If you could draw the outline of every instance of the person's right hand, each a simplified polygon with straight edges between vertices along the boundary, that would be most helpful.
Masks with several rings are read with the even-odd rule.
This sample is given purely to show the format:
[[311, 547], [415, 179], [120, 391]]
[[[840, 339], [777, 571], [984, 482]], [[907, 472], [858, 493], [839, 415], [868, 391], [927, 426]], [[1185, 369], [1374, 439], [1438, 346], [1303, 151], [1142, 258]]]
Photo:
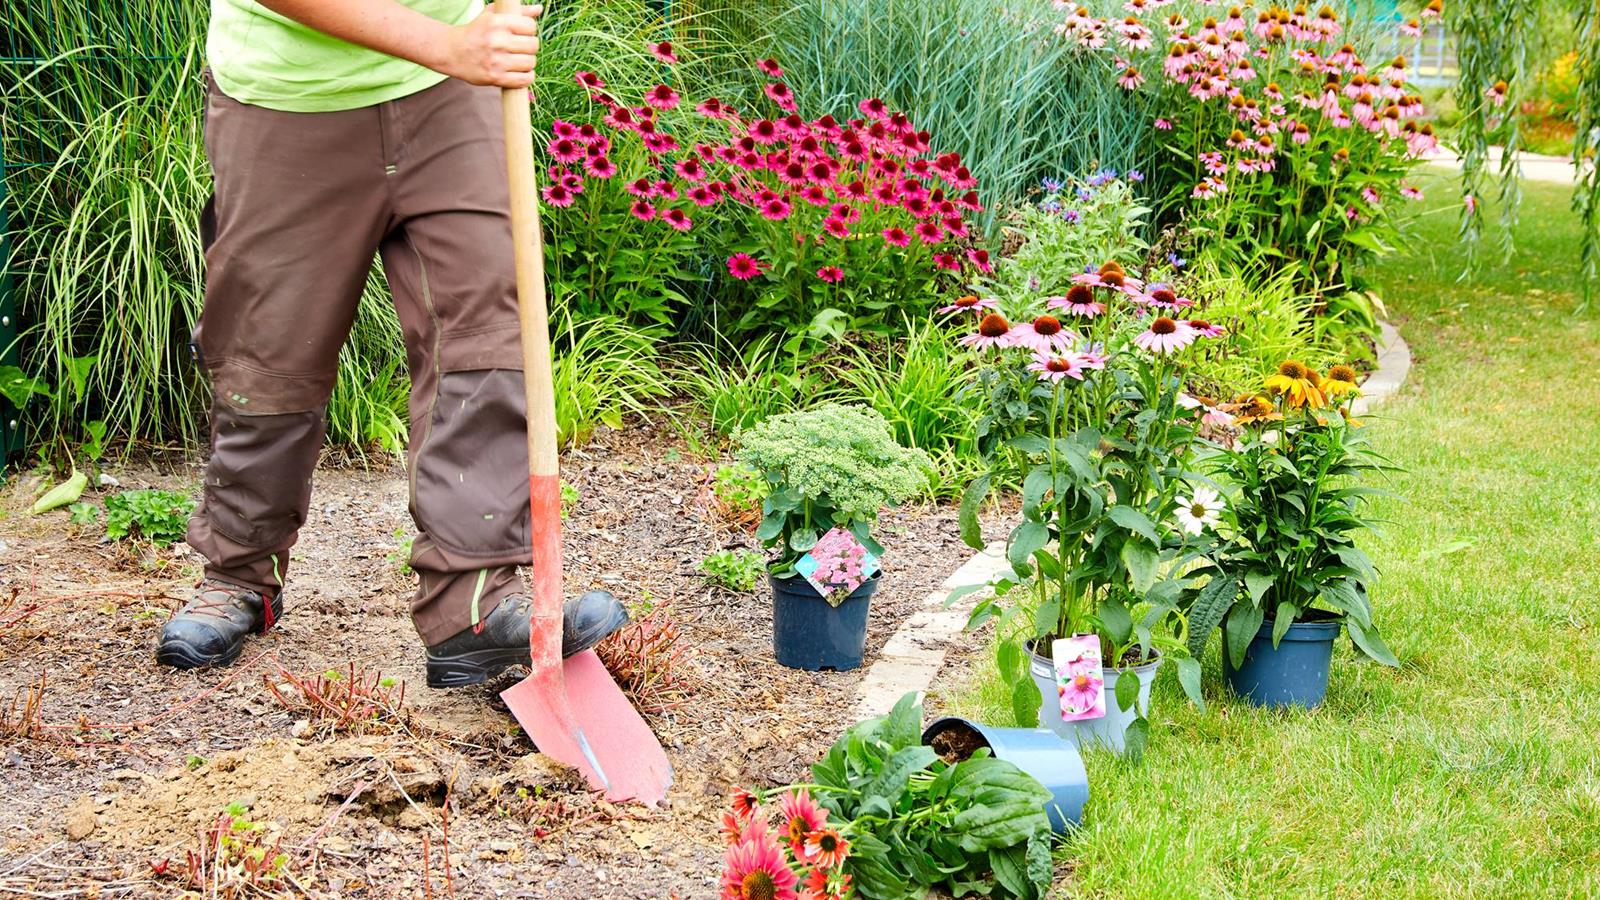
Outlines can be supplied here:
[[519, 15], [500, 15], [490, 7], [471, 22], [450, 29], [447, 47], [439, 71], [472, 84], [511, 88], [527, 87], [532, 84], [539, 43], [536, 20], [543, 13], [542, 5], [523, 6]]

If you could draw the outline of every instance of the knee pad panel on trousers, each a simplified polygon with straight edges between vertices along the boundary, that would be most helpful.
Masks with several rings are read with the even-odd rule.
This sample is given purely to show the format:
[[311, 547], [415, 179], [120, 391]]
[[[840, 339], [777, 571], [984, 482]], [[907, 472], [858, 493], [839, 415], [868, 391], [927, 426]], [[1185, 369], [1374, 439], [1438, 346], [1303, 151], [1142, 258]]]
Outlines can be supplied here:
[[281, 544], [303, 526], [309, 503], [312, 476], [322, 447], [326, 424], [322, 410], [271, 415], [242, 415], [219, 401], [213, 411], [212, 455], [206, 470], [205, 500], [200, 511], [212, 528], [245, 546], [266, 548]]
[[412, 456], [413, 512], [419, 527], [444, 549], [470, 557], [502, 557], [529, 547], [529, 499], [525, 404], [522, 372], [515, 369], [444, 372], [439, 379], [426, 434]]

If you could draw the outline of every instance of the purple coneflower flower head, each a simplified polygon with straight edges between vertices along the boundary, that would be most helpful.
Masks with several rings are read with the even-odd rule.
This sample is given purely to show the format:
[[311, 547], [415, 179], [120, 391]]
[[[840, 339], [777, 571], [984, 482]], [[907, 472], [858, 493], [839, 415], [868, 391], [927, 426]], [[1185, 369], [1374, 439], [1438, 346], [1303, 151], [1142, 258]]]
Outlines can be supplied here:
[[1011, 325], [999, 312], [988, 312], [980, 321], [977, 331], [962, 338], [960, 342], [966, 346], [978, 348], [1003, 348], [1012, 346], [1014, 339], [1011, 334]]
[[1020, 325], [1013, 329], [1013, 345], [1032, 349], [1036, 352], [1058, 354], [1063, 353], [1075, 342], [1080, 339], [1078, 335], [1063, 326], [1059, 319], [1050, 315], [1040, 315], [1027, 325]]
[[1057, 384], [1069, 377], [1081, 381], [1083, 377], [1083, 368], [1077, 357], [1070, 355], [1060, 355], [1039, 350], [1035, 355], [1033, 361], [1028, 364], [1027, 370], [1036, 373], [1041, 381]]
[[980, 316], [984, 314], [984, 310], [990, 310], [998, 308], [998, 302], [990, 298], [981, 299], [974, 295], [965, 295], [945, 306], [938, 309], [938, 313], [945, 314], [971, 312]]
[[736, 253], [728, 258], [727, 267], [731, 276], [740, 280], [750, 280], [762, 274], [765, 269], [765, 264], [745, 253]]
[[1071, 316], [1091, 319], [1105, 312], [1106, 305], [1095, 300], [1093, 290], [1088, 285], [1076, 284], [1070, 288], [1065, 296], [1051, 298], [1046, 305], [1048, 309], [1059, 310]]
[[1196, 339], [1197, 335], [1185, 322], [1165, 316], [1159, 316], [1152, 320], [1148, 329], [1135, 336], [1134, 343], [1146, 351], [1157, 354], [1167, 354], [1179, 351], [1187, 347]]

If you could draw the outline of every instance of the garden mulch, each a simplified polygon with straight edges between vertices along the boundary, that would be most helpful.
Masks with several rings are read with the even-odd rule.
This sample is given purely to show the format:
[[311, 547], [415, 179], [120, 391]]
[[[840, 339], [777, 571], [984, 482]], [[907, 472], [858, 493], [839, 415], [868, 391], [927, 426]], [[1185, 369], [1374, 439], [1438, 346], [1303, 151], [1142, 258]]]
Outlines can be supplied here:
[[[804, 780], [809, 766], [846, 725], [860, 673], [809, 673], [780, 668], [770, 656], [770, 603], [764, 585], [748, 596], [707, 586], [694, 565], [717, 546], [754, 546], [748, 534], [720, 523], [707, 502], [714, 462], [696, 458], [664, 429], [610, 432], [564, 458], [563, 473], [582, 495], [565, 526], [568, 592], [605, 587], [636, 607], [665, 606], [691, 652], [681, 666], [693, 689], [684, 703], [646, 717], [668, 750], [677, 777], [664, 810], [612, 806], [538, 755], [495, 696], [499, 687], [433, 692], [424, 686], [421, 647], [407, 617], [411, 579], [400, 570], [397, 531], [408, 533], [405, 475], [397, 466], [319, 470], [309, 522], [294, 553], [284, 620], [267, 636], [252, 640], [234, 668], [184, 674], [155, 666], [152, 643], [199, 564], [185, 546], [136, 553], [67, 524], [65, 513], [29, 517], [29, 479], [8, 487], [0, 529], [0, 717], [0, 893], [63, 892], [102, 897], [178, 895], [184, 888], [187, 854], [201, 849], [203, 832], [230, 803], [244, 805], [266, 841], [295, 860], [282, 891], [333, 897], [713, 897], [720, 868], [719, 814], [731, 789]], [[894, 510], [883, 519], [891, 573], [873, 600], [866, 665], [899, 624], [968, 556], [950, 506]], [[352, 668], [403, 682], [405, 715], [336, 728], [281, 705], [269, 686], [291, 696], [290, 677]], [[157, 462], [114, 471], [126, 486], [194, 490], [200, 475], [195, 462]], [[39, 697], [36, 714], [22, 712], [31, 691]]]

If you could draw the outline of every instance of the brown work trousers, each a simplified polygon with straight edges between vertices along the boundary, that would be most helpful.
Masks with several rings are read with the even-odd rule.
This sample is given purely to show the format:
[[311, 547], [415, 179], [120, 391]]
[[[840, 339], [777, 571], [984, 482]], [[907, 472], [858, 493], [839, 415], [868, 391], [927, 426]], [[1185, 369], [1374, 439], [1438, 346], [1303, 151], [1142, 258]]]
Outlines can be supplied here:
[[290, 555], [308, 511], [312, 478], [325, 435], [325, 409], [373, 256], [380, 253], [403, 329], [411, 381], [409, 462], [410, 510], [417, 529], [409, 562], [421, 579], [412, 607], [415, 627], [430, 646], [468, 628], [507, 595], [523, 589], [515, 567], [530, 561], [525, 409], [499, 92], [451, 79], [419, 93], [373, 107], [326, 113], [289, 113], [238, 103], [210, 84], [205, 125], [206, 149], [215, 173], [215, 190], [202, 221], [207, 266], [204, 308], [194, 337], [199, 359], [213, 380], [212, 437], [202, 503], [189, 523], [188, 542], [208, 560], [206, 575], [274, 595], [283, 589]]

